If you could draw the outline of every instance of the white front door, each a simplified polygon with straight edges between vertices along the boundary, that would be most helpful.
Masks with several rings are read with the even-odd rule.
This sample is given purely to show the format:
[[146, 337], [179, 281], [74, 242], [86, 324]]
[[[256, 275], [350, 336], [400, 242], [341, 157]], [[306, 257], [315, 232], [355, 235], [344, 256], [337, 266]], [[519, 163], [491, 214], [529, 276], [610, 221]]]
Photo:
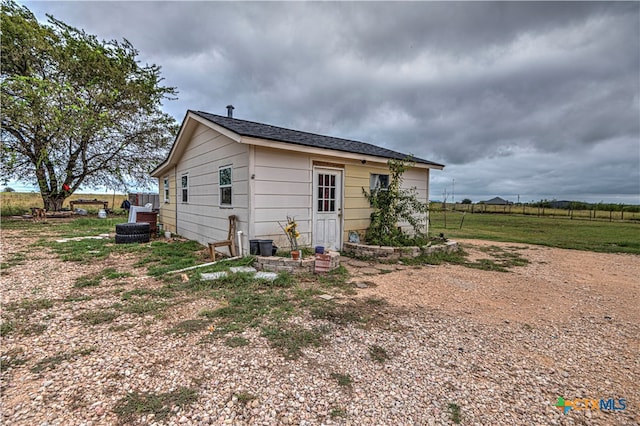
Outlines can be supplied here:
[[314, 211], [313, 218], [313, 246], [324, 246], [326, 250], [341, 250], [342, 226], [342, 170], [321, 168], [314, 168], [313, 188], [314, 186], [313, 207]]

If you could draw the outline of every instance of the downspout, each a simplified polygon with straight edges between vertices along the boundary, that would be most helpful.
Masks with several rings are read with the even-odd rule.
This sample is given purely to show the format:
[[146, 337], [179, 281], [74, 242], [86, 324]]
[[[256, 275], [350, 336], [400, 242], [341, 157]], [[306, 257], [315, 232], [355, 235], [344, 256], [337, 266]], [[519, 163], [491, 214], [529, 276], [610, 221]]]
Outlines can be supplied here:
[[174, 232], [178, 235], [181, 235], [178, 231], [178, 201], [177, 180], [177, 165], [174, 165], [174, 182], [175, 202], [175, 228], [176, 232]]
[[426, 229], [426, 233], [427, 239], [429, 236], [429, 229], [430, 213], [429, 198], [430, 186], [429, 188], [430, 178], [430, 170], [428, 167], [426, 170], [426, 201], [427, 205], [426, 216], [426, 223], [425, 225]]

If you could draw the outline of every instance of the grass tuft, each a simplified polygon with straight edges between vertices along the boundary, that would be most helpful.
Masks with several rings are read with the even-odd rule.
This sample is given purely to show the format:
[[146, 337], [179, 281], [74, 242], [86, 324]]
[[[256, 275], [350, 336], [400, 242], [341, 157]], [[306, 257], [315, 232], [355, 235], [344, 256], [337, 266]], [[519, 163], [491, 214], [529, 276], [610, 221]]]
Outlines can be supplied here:
[[121, 422], [127, 424], [133, 423], [138, 415], [150, 414], [154, 414], [154, 421], [163, 421], [173, 414], [172, 407], [178, 407], [182, 408], [194, 404], [198, 399], [198, 392], [194, 389], [183, 387], [177, 388], [177, 390], [165, 393], [147, 393], [131, 392], [117, 402], [113, 410]]
[[369, 354], [372, 360], [373, 360], [379, 363], [383, 363], [390, 359], [390, 357], [387, 352], [383, 347], [376, 345], [370, 345], [368, 351], [369, 349]]

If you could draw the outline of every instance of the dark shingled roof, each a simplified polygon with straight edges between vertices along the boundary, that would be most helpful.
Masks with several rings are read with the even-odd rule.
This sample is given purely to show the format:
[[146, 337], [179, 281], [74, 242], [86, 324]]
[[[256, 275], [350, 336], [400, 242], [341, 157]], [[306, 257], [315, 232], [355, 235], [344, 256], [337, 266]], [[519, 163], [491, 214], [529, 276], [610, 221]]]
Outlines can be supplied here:
[[[199, 111], [189, 111], [211, 122], [221, 126], [240, 135], [306, 146], [336, 150], [346, 152], [399, 160], [406, 159], [408, 155], [370, 144], [357, 141], [327, 136], [283, 128], [270, 125], [217, 115]], [[443, 165], [420, 158], [412, 157], [413, 162], [445, 167]]]

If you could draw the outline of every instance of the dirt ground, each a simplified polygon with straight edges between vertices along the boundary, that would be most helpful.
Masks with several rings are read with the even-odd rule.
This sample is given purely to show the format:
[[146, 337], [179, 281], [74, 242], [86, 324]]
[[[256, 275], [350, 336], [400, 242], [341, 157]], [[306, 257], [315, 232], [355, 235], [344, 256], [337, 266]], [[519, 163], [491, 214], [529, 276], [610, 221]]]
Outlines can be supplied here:
[[[528, 265], [512, 267], [509, 272], [484, 271], [457, 265], [447, 265], [415, 269], [409, 266], [400, 266], [401, 270], [375, 275], [361, 274], [363, 268], [348, 266], [358, 278], [376, 284], [358, 292], [364, 297], [373, 296], [385, 298], [393, 305], [408, 307], [423, 307], [434, 308], [452, 315], [467, 316], [486, 324], [507, 321], [512, 321], [531, 324], [545, 322], [562, 323], [581, 318], [604, 318], [633, 323], [640, 323], [640, 259], [636, 255], [598, 253], [519, 244], [474, 240], [457, 240], [469, 254], [469, 259], [492, 258], [479, 248], [498, 247], [505, 251], [518, 253], [529, 261]], [[378, 270], [386, 272], [399, 266], [377, 265]]]

